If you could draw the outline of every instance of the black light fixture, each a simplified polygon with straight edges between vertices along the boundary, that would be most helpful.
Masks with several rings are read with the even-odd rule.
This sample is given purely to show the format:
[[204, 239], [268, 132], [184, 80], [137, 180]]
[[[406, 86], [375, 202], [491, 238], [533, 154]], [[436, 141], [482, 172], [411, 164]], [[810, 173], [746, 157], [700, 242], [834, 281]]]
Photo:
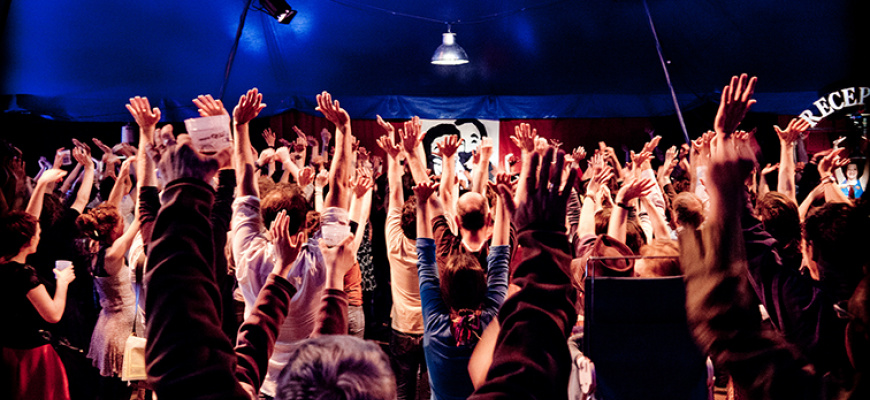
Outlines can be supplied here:
[[285, 0], [260, 0], [260, 3], [267, 13], [277, 19], [278, 22], [282, 24], [289, 24], [298, 12], [292, 9]]

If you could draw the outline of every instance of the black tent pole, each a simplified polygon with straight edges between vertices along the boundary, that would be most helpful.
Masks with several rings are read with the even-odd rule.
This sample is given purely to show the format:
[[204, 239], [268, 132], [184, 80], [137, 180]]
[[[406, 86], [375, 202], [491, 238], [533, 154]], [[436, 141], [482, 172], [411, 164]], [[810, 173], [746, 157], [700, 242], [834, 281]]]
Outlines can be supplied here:
[[248, 0], [241, 15], [234, 42], [227, 60], [223, 81], [220, 88], [218, 97], [222, 102], [227, 87], [232, 67], [246, 19], [246, 16], [253, 0]]

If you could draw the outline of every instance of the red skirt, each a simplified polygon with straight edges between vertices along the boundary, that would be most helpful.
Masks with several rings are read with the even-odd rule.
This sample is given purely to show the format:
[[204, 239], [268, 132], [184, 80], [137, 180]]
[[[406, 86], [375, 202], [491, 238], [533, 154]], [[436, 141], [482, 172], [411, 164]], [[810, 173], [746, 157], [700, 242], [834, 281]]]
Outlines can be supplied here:
[[22, 349], [2, 348], [2, 381], [3, 388], [0, 397], [12, 399], [31, 399], [64, 400], [70, 399], [69, 388], [66, 371], [57, 353], [49, 343], [32, 349]]

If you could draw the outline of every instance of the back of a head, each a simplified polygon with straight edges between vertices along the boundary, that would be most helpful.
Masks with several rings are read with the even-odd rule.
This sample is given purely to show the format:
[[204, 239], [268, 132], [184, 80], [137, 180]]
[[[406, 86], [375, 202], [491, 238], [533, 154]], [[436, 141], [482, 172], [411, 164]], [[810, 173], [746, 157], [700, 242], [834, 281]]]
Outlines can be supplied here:
[[41, 211], [39, 219], [41, 227], [48, 227], [52, 226], [59, 221], [64, 211], [64, 206], [58, 196], [53, 193], [45, 193], [44, 196], [42, 212]]
[[301, 341], [290, 355], [288, 363], [278, 377], [278, 384], [274, 400], [391, 400], [397, 397], [395, 380], [388, 357], [375, 343], [345, 335], [328, 335]]
[[837, 293], [829, 293], [841, 300], [851, 295], [858, 282], [863, 276], [864, 259], [854, 255], [862, 250], [862, 244], [858, 239], [864, 236], [860, 233], [868, 227], [863, 223], [864, 219], [856, 218], [855, 210], [851, 205], [844, 203], [828, 203], [823, 206], [811, 211], [804, 222], [803, 233], [809, 247], [811, 256], [816, 260], [819, 268], [820, 280]]
[[649, 244], [642, 247], [639, 254], [645, 257], [673, 257], [671, 258], [646, 258], [637, 260], [635, 267], [635, 273], [640, 277], [658, 277], [679, 276], [683, 274], [679, 260], [680, 251], [676, 241], [664, 239], [655, 239]]
[[7, 260], [17, 255], [22, 248], [30, 242], [36, 233], [38, 222], [36, 218], [27, 213], [19, 211], [13, 211], [6, 215], [0, 217], [0, 260]]
[[286, 211], [289, 218], [289, 223], [288, 230], [291, 235], [297, 233], [304, 224], [308, 210], [308, 204], [299, 186], [294, 184], [280, 184], [264, 195], [261, 201], [261, 213], [266, 227], [269, 227], [271, 223], [281, 211]]
[[439, 274], [442, 299], [449, 308], [457, 312], [464, 310], [474, 310], [479, 309], [484, 300], [487, 287], [485, 273], [476, 257], [468, 253], [462, 252], [452, 254], [447, 258], [446, 265], [439, 265]]
[[776, 192], [768, 192], [758, 199], [756, 206], [758, 214], [762, 221], [765, 230], [785, 247], [795, 249], [799, 252], [799, 248], [801, 236], [801, 228], [797, 204], [782, 193]]
[[471, 231], [476, 231], [482, 229], [486, 226], [488, 211], [487, 199], [479, 193], [469, 192], [460, 196], [457, 202], [456, 208], [460, 226], [465, 229]]
[[113, 234], [121, 220], [121, 217], [117, 207], [116, 207], [105, 202], [79, 216], [76, 220], [76, 225], [83, 234], [95, 241], [105, 244], [110, 244], [114, 241]]
[[675, 221], [678, 226], [697, 228], [704, 220], [704, 213], [703, 204], [698, 196], [691, 192], [680, 192], [674, 199], [672, 203], [672, 213]]
[[417, 221], [416, 211], [417, 205], [416, 196], [412, 195], [403, 204], [401, 220], [401, 227], [404, 234], [408, 239], [415, 240], [417, 239], [416, 225]]

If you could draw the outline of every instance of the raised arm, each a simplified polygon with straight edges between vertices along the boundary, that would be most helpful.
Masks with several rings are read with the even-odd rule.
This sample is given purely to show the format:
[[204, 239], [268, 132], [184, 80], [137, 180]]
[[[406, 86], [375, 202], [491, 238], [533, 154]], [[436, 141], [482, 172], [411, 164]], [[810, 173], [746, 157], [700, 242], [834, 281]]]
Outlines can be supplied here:
[[233, 126], [235, 131], [234, 152], [234, 157], [236, 164], [236, 174], [239, 191], [239, 196], [259, 196], [254, 171], [254, 161], [250, 150], [251, 146], [249, 131], [249, 122], [259, 114], [262, 109], [266, 107], [266, 104], [262, 103], [262, 94], [259, 93], [257, 87], [249, 90], [246, 94], [241, 96], [239, 101], [233, 112]]
[[94, 183], [95, 170], [95, 166], [90, 154], [80, 147], [74, 147], [72, 151], [73, 156], [79, 164], [84, 170], [79, 188], [76, 195], [76, 199], [70, 207], [80, 213], [83, 213], [86, 206], [89, 202]]
[[831, 152], [820, 160], [817, 167], [820, 177], [820, 182], [825, 185], [824, 190], [825, 198], [826, 202], [838, 202], [851, 203], [847, 196], [839, 188], [833, 175], [833, 171], [849, 163], [849, 158], [842, 158], [846, 149], [839, 149]]
[[514, 273], [514, 283], [521, 289], [505, 301], [498, 314], [498, 322], [501, 327], [486, 380], [469, 399], [486, 399], [522, 398], [547, 399], [566, 398], [571, 364], [567, 342], [567, 338], [576, 319], [574, 304], [576, 293], [568, 273], [570, 260], [569, 248], [564, 225], [567, 200], [576, 177], [576, 170], [571, 170], [565, 190], [560, 192], [563, 153], [555, 154], [558, 167], [550, 167], [556, 150], [550, 148], [540, 163], [540, 156], [534, 155], [524, 167], [534, 172], [542, 164], [540, 178], [533, 172], [519, 184], [527, 189], [521, 197], [512, 219], [519, 233], [518, 240], [524, 248], [523, 259]]
[[[139, 126], [140, 138], [139, 136], [138, 152], [139, 158], [137, 164], [137, 185], [139, 188], [146, 187], [157, 187], [157, 181], [154, 161], [148, 153], [155, 144], [156, 126], [161, 117], [160, 109], [156, 107], [151, 107], [147, 97], [140, 97], [129, 98], [130, 102], [127, 104], [127, 108]], [[199, 110], [206, 106], [202, 105]]]
[[626, 223], [629, 211], [633, 210], [636, 207], [630, 204], [632, 200], [639, 197], [648, 195], [654, 185], [656, 185], [655, 181], [648, 178], [637, 178], [631, 177], [617, 193], [616, 198], [617, 207], [613, 208], [608, 228], [608, 235], [624, 243], [626, 238]]
[[[537, 133], [536, 129], [532, 129], [530, 124], [522, 123], [514, 128], [514, 134], [511, 138], [515, 145], [521, 149], [521, 160], [522, 166], [519, 179], [519, 182], [525, 182], [528, 177], [529, 172], [526, 167], [530, 162], [535, 149], [535, 140], [537, 137]], [[515, 202], [519, 202], [519, 199], [526, 196], [526, 187], [520, 183], [515, 194]]]
[[[168, 183], [163, 194], [164, 203], [156, 220], [153, 239], [148, 256], [148, 265], [145, 279], [147, 291], [145, 299], [148, 345], [145, 356], [149, 384], [160, 398], [198, 398], [251, 399], [235, 378], [239, 358], [233, 351], [232, 345], [221, 329], [219, 311], [214, 304], [219, 304], [220, 294], [215, 278], [213, 235], [210, 219], [214, 192], [206, 183], [211, 181], [221, 163], [214, 158], [201, 155], [189, 146], [190, 138], [180, 134], [177, 145], [173, 142], [162, 148], [158, 161], [161, 174]], [[208, 367], [202, 367], [202, 354], [208, 354]], [[267, 351], [264, 347], [259, 353], [261, 358], [268, 359]], [[202, 386], [203, 382], [221, 383]]]
[[426, 238], [431, 239], [434, 237], [432, 227], [429, 202], [432, 198], [432, 194], [438, 189], [439, 184], [432, 182], [423, 182], [417, 184], [414, 188], [415, 195], [417, 199], [417, 239]]
[[388, 123], [378, 116], [378, 122], [386, 131], [386, 135], [381, 136], [377, 142], [378, 146], [387, 154], [387, 173], [389, 194], [388, 205], [389, 209], [400, 207], [404, 204], [404, 197], [402, 183], [403, 168], [399, 162], [399, 157], [402, 151], [400, 146], [394, 143], [394, 128]]
[[472, 173], [472, 191], [485, 195], [487, 186], [490, 161], [493, 150], [493, 146], [492, 139], [488, 137], [484, 137], [481, 141], [480, 146], [478, 150], [480, 159], [474, 165]]
[[59, 169], [49, 169], [41, 175], [32, 194], [25, 211], [36, 218], [39, 219], [43, 206], [44, 196], [49, 186], [55, 183], [66, 175], [66, 171]]
[[431, 181], [430, 180], [426, 170], [426, 163], [422, 143], [425, 133], [422, 131], [419, 117], [414, 116], [412, 120], [404, 122], [404, 129], [400, 129], [399, 133], [402, 139], [403, 148], [408, 157], [407, 159], [413, 180], [417, 184]]
[[809, 122], [805, 120], [795, 118], [790, 121], [785, 130], [783, 130], [777, 126], [773, 127], [779, 139], [780, 145], [780, 158], [777, 191], [788, 197], [796, 203], [795, 170], [794, 152], [795, 144], [800, 136], [809, 126]]
[[456, 199], [454, 191], [457, 187], [456, 164], [456, 153], [463, 140], [455, 135], [450, 135], [436, 143], [440, 155], [442, 159], [441, 186], [439, 191], [442, 203], [449, 215], [456, 215], [455, 207]]
[[779, 335], [764, 335], [760, 328], [757, 304], [748, 280], [748, 267], [741, 220], [744, 198], [744, 181], [752, 164], [751, 158], [737, 154], [728, 141], [721, 140], [713, 152], [709, 173], [710, 215], [707, 219], [703, 242], [699, 242], [695, 234], [680, 235], [681, 263], [686, 269], [686, 308], [688, 321], [701, 351], [710, 355], [714, 363], [732, 371], [755, 371], [732, 375], [734, 385], [749, 398], [783, 399], [806, 398], [818, 398], [811, 388], [815, 383], [806, 368], [806, 362], [799, 359], [796, 350], [790, 348]]
[[[493, 246], [510, 245], [510, 224], [511, 212], [515, 207], [511, 188], [510, 175], [506, 173], [499, 173], [496, 177], [495, 185], [498, 193], [493, 230], [491, 245]], [[570, 192], [570, 188], [566, 189]]]
[[351, 146], [353, 139], [351, 131], [350, 117], [337, 100], [333, 101], [331, 95], [324, 91], [316, 97], [318, 105], [317, 110], [323, 113], [326, 118], [336, 126], [335, 151], [329, 171], [329, 192], [324, 200], [324, 208], [335, 207], [347, 210], [349, 206], [350, 193], [349, 180], [351, 173], [353, 156]]
[[130, 176], [130, 168], [136, 160], [138, 158], [134, 156], [127, 159], [121, 164], [121, 168], [118, 176], [106, 202], [120, 209], [120, 205], [124, 195], [128, 193], [132, 187], [132, 182]]
[[715, 134], [724, 138], [734, 133], [751, 106], [755, 104], [756, 100], [752, 98], [757, 80], [756, 77], [749, 78], [747, 74], [743, 74], [740, 76], [733, 76], [729, 85], [725, 86], [722, 91], [719, 107], [714, 122]]

